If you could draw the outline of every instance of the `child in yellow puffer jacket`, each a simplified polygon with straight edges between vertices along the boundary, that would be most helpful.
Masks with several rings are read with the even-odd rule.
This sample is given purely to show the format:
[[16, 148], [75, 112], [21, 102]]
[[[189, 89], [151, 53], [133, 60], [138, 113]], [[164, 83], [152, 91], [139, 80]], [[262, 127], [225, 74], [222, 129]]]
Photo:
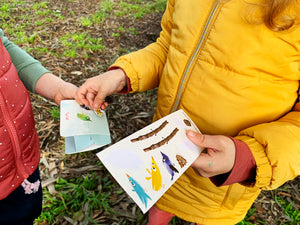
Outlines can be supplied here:
[[199, 224], [212, 225], [232, 225], [242, 220], [261, 190], [273, 190], [300, 174], [300, 113], [293, 108], [297, 101], [300, 77], [300, 33], [299, 24], [300, 6], [298, 1], [272, 0], [247, 1], [239, 0], [205, 0], [201, 1], [189, 0], [169, 0], [161, 22], [162, 30], [157, 41], [138, 51], [122, 56], [110, 67], [108, 72], [89, 79], [78, 89], [76, 99], [78, 103], [106, 109], [105, 97], [114, 93], [144, 91], [158, 87], [158, 100], [154, 120], [159, 119], [179, 109], [183, 109], [197, 125], [202, 134], [188, 131], [187, 136], [193, 143], [205, 149], [186, 172], [178, 179], [149, 212], [149, 225], [166, 225], [174, 215], [182, 219]]

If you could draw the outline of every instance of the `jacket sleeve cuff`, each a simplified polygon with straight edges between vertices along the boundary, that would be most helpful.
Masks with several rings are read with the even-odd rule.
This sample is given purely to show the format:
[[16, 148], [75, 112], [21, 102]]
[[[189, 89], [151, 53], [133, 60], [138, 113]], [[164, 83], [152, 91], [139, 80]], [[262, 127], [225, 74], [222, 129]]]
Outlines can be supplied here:
[[223, 186], [232, 184], [237, 183], [243, 183], [246, 185], [249, 183], [253, 183], [255, 179], [256, 173], [256, 163], [253, 156], [251, 151], [247, 144], [237, 139], [232, 138], [230, 137], [234, 143], [236, 148], [236, 156], [234, 166], [232, 170], [228, 173], [215, 176], [210, 178], [211, 181], [217, 186]]
[[117, 69], [121, 69], [124, 73], [126, 78], [126, 82], [127, 84], [119, 93], [123, 94], [127, 94], [128, 93], [132, 90], [131, 87], [130, 80], [126, 73], [121, 67], [113, 66], [109, 68], [108, 71]]

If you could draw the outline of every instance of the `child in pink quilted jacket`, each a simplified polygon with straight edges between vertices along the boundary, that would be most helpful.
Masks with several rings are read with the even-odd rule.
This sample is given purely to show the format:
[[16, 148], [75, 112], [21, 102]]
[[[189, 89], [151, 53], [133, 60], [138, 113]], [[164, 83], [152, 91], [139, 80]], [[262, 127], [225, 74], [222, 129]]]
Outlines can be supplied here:
[[54, 101], [59, 105], [61, 100], [74, 98], [77, 87], [70, 83], [64, 81], [51, 73], [47, 70], [36, 60], [10, 41], [3, 35], [3, 31], [0, 28], [0, 124], [0, 225], [32, 225], [35, 218], [40, 215], [42, 207], [42, 190], [38, 167], [40, 156], [39, 139], [36, 133], [34, 119], [30, 102], [29, 92], [27, 90], [34, 92]]

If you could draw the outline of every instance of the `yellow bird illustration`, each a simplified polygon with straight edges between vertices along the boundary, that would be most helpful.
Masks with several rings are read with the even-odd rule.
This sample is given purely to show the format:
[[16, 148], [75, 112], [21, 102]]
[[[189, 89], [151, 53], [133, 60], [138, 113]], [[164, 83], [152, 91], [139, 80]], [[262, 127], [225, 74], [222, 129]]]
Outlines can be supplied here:
[[162, 185], [162, 177], [158, 166], [153, 157], [152, 158], [152, 162], [151, 171], [148, 170], [150, 169], [146, 169], [150, 175], [150, 177], [146, 177], [147, 181], [148, 180], [152, 179], [152, 189], [155, 191], [159, 191], [161, 189]]

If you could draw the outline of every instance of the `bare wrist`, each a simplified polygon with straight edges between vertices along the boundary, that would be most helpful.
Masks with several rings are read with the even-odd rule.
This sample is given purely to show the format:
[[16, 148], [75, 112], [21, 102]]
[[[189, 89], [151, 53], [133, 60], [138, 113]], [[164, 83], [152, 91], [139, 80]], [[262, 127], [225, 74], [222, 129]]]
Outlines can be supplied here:
[[115, 77], [119, 87], [118, 89], [120, 89], [117, 91], [120, 91], [124, 89], [125, 87], [126, 89], [127, 84], [127, 80], [126, 78], [127, 76], [123, 69], [119, 68], [115, 68], [112, 70], [109, 71], [112, 72]]

